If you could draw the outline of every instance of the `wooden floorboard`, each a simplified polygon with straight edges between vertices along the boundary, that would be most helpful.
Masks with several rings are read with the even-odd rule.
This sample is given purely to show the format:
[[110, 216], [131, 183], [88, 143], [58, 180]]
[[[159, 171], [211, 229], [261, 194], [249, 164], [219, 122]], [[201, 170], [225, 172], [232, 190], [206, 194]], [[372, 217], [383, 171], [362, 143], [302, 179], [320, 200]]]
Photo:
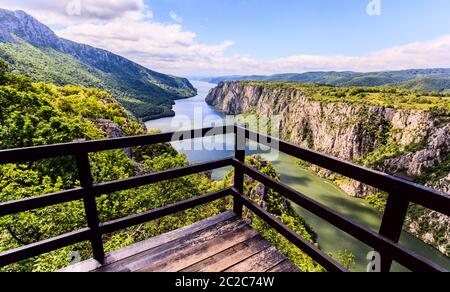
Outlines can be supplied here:
[[[131, 254], [137, 254], [152, 248], [177, 239], [185, 236], [189, 234], [197, 232], [211, 226], [215, 225], [220, 222], [228, 220], [236, 216], [233, 212], [225, 212], [213, 217], [203, 220], [192, 225], [181, 228], [168, 233], [163, 234], [145, 241], [140, 242], [119, 250], [108, 253], [106, 253], [104, 266], [117, 262], [126, 258]], [[102, 266], [99, 262], [93, 259], [90, 259], [59, 270], [58, 272], [87, 272], [92, 271]]]
[[[130, 256], [124, 259], [106, 266], [101, 267], [96, 271], [105, 272], [111, 272], [127, 270], [134, 272], [148, 267], [153, 263], [158, 262], [177, 253], [187, 247], [203, 243], [213, 239], [220, 235], [228, 233], [246, 225], [246, 223], [241, 221], [235, 217], [228, 220], [220, 222], [207, 228], [166, 243], [160, 245], [137, 254], [130, 254]], [[152, 242], [151, 238], [148, 242]]]
[[284, 256], [273, 247], [251, 227], [248, 223], [237, 217], [231, 212], [227, 212], [191, 225], [107, 254], [103, 266], [94, 260], [85, 261], [59, 271], [66, 272], [81, 271], [110, 272], [219, 272], [225, 271], [230, 272], [298, 272], [297, 268]]
[[169, 256], [161, 258], [159, 262], [152, 262], [151, 266], [141, 269], [142, 272], [152, 272], [156, 271], [169, 272], [177, 272], [189, 266], [197, 263], [215, 255], [220, 252], [239, 244], [257, 235], [257, 232], [246, 224], [245, 226], [222, 235], [218, 236], [211, 240], [198, 244], [193, 244], [187, 247], [178, 249], [177, 252]]
[[275, 272], [273, 273], [280, 272], [284, 272], [288, 273], [301, 272], [290, 260], [284, 260], [284, 261], [280, 263], [274, 267], [268, 270], [267, 272]]
[[206, 259], [195, 264], [181, 271], [183, 272], [219, 272], [223, 271], [254, 255], [271, 246], [266, 240], [259, 235], [258, 235], [244, 242], [234, 246], [226, 250]]
[[271, 269], [287, 259], [286, 257], [276, 250], [275, 247], [270, 247], [264, 250], [245, 260], [237, 264], [226, 270], [226, 272], [265, 272]]

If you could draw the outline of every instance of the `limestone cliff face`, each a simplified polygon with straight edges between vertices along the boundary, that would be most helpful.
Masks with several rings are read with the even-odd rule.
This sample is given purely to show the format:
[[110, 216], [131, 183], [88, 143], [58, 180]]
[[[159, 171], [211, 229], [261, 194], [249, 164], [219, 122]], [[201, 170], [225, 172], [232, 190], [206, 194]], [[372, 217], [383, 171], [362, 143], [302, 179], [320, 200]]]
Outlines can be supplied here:
[[[412, 179], [419, 177], [428, 169], [447, 163], [450, 150], [450, 123], [448, 118], [437, 116], [427, 111], [394, 109], [351, 103], [329, 102], [317, 101], [294, 89], [281, 89], [236, 82], [225, 82], [211, 90], [207, 98], [207, 103], [228, 114], [237, 114], [253, 112], [262, 117], [278, 116], [280, 131], [280, 138], [345, 160], [367, 165], [372, 168]], [[407, 224], [409, 231], [438, 248], [445, 254], [449, 254], [448, 242], [450, 242], [450, 218], [429, 210], [423, 210], [419, 216], [408, 217]], [[364, 197], [378, 191], [370, 187], [348, 179], [339, 179], [335, 181], [344, 191], [353, 196]], [[450, 191], [450, 174], [443, 177], [427, 184], [444, 192]], [[328, 178], [332, 173], [319, 169], [315, 171]], [[430, 231], [428, 226], [432, 226], [435, 230]]]
[[383, 160], [374, 161], [373, 167], [393, 173], [400, 173], [415, 177], [421, 175], [425, 169], [436, 165], [444, 161], [450, 151], [450, 123], [445, 121], [429, 112], [414, 110], [402, 110], [337, 102], [329, 103], [314, 100], [295, 90], [276, 90], [262, 86], [247, 85], [237, 82], [222, 83], [211, 91], [206, 99], [207, 103], [228, 114], [238, 114], [254, 111], [260, 116], [267, 117], [279, 116], [280, 135], [282, 139], [349, 161], [357, 161], [366, 158], [387, 143], [404, 150], [395, 155], [386, 156]]

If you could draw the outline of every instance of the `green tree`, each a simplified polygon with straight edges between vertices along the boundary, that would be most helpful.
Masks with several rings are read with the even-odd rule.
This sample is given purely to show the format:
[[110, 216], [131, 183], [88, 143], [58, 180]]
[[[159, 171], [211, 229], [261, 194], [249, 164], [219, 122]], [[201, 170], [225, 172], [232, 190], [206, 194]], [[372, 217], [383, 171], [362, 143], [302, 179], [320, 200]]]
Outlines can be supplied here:
[[2, 59], [0, 59], [0, 85], [1, 85], [5, 84], [7, 80], [6, 75], [7, 72], [9, 67], [7, 63]]
[[347, 250], [342, 250], [344, 251], [339, 251], [337, 257], [339, 263], [345, 268], [350, 271], [355, 268], [356, 264], [356, 258], [354, 254]]

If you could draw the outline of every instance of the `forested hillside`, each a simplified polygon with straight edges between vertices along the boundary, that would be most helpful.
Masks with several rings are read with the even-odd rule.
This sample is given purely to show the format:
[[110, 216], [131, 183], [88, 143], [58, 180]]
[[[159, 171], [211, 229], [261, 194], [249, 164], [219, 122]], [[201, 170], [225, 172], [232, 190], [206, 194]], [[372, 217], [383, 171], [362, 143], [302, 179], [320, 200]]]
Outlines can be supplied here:
[[110, 52], [60, 38], [49, 28], [24, 12], [0, 9], [0, 57], [6, 60], [9, 64], [13, 73], [23, 75], [30, 78], [35, 82], [44, 82], [59, 85], [65, 85], [69, 84], [81, 86], [98, 88], [109, 92], [128, 110], [141, 120], [146, 120], [173, 115], [172, 107], [174, 100], [194, 96], [197, 92], [187, 79], [162, 74], [151, 70]]

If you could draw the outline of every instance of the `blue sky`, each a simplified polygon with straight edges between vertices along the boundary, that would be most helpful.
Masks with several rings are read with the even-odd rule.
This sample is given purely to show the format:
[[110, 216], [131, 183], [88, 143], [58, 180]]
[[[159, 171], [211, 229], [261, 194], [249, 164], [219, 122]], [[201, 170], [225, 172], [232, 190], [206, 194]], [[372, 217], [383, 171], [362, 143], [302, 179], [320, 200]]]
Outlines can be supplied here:
[[356, 55], [393, 46], [419, 41], [424, 41], [450, 33], [450, 0], [387, 0], [381, 1], [382, 12], [380, 16], [368, 16], [366, 9], [370, 0], [283, 0], [279, 1], [269, 0], [152, 0], [146, 1], [153, 10], [156, 20], [169, 21], [169, 11], [173, 11], [182, 16], [185, 27], [197, 33], [199, 42], [216, 43], [224, 39], [237, 41], [231, 52], [247, 53], [257, 58], [275, 58], [298, 54], [347, 54]]
[[[20, 0], [2, 0], [0, 7], [24, 10], [52, 28], [60, 36], [115, 52], [155, 70], [185, 76], [202, 75], [255, 74], [271, 74], [275, 73], [336, 70], [372, 71], [438, 67], [450, 67], [450, 1], [446, 0], [222, 0]], [[381, 15], [369, 16], [367, 12], [368, 3], [381, 3]]]

